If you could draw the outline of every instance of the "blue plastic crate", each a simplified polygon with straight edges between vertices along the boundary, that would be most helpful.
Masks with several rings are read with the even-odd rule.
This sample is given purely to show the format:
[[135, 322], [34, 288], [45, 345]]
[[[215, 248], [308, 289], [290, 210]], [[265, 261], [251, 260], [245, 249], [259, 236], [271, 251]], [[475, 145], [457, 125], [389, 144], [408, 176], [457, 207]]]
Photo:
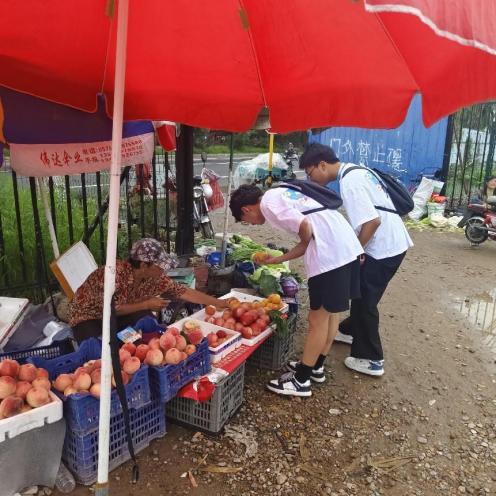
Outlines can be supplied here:
[[[64, 416], [70, 429], [79, 433], [87, 433], [98, 428], [99, 420], [99, 400], [86, 393], [79, 393], [66, 397], [62, 394], [54, 391], [64, 403]], [[101, 342], [94, 337], [83, 342], [78, 351], [49, 360], [38, 357], [34, 357], [29, 360], [38, 367], [44, 367], [48, 372], [51, 381], [63, 373], [71, 373], [86, 362], [90, 360], [100, 359], [101, 353]], [[131, 409], [139, 408], [149, 403], [151, 399], [148, 369], [148, 365], [142, 365], [140, 369], [133, 375], [129, 383], [125, 387], [128, 406]], [[111, 417], [123, 412], [116, 389], [111, 392]]]
[[59, 356], [74, 352], [73, 340], [67, 339], [61, 341], [57, 341], [48, 346], [16, 351], [8, 352], [0, 354], [0, 362], [4, 359], [12, 359], [17, 361], [21, 364], [27, 363], [28, 359], [37, 357], [45, 359], [50, 359], [59, 357]]
[[156, 367], [149, 367], [150, 381], [150, 385], [152, 397], [164, 402], [171, 400], [182, 387], [196, 378], [204, 375], [210, 372], [211, 368], [208, 344], [207, 340], [203, 339], [196, 351], [185, 360], [177, 365], [168, 365]]
[[[78, 483], [85, 485], [91, 485], [97, 480], [98, 453], [98, 431], [80, 435], [68, 429], [66, 434], [63, 451], [62, 458], [67, 467], [73, 474]], [[147, 447], [153, 439], [162, 437], [166, 434], [165, 405], [157, 400], [143, 407], [130, 411], [130, 426], [135, 454]], [[113, 470], [130, 459], [125, 430], [124, 417], [122, 413], [111, 418], [110, 429], [109, 470]]]

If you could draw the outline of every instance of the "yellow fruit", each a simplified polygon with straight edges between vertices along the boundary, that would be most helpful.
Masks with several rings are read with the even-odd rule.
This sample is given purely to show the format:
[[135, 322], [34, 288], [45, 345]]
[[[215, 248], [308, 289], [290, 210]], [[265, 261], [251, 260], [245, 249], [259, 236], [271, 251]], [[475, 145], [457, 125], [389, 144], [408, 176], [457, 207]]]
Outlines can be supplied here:
[[281, 296], [278, 294], [273, 294], [268, 297], [269, 301], [274, 304], [280, 304], [281, 302]]

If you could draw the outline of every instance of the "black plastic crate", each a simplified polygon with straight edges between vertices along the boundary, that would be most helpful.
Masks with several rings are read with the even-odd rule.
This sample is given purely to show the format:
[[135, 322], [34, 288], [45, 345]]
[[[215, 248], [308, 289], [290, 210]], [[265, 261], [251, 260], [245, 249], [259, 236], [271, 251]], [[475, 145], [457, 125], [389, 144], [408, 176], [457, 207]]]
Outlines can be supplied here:
[[224, 426], [227, 421], [232, 417], [241, 405], [243, 401], [244, 380], [245, 364], [243, 363], [232, 373], [217, 384], [213, 396], [209, 401], [201, 403], [190, 399], [177, 397], [171, 400], [166, 406], [168, 418], [181, 425], [212, 434], [218, 434]]
[[288, 318], [288, 332], [284, 335], [273, 333], [249, 358], [247, 363], [257, 368], [273, 370], [279, 370], [285, 366], [294, 351], [297, 315], [292, 313]]
[[56, 341], [50, 345], [36, 348], [32, 348], [24, 350], [0, 353], [0, 362], [4, 359], [12, 359], [17, 361], [21, 364], [25, 363], [31, 358], [36, 358], [51, 359], [74, 352], [74, 347], [72, 339], [64, 339], [66, 340]]

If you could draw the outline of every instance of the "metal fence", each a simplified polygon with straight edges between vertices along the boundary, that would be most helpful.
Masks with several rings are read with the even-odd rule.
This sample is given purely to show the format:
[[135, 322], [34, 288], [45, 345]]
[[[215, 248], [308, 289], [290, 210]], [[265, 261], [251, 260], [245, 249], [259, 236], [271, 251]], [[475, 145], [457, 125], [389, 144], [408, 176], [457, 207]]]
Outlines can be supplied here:
[[[7, 159], [5, 167], [0, 171], [0, 296], [25, 296], [37, 302], [45, 298], [49, 287], [56, 288], [57, 284], [48, 266], [54, 257], [38, 183], [34, 178], [21, 177], [9, 168]], [[174, 250], [176, 223], [175, 155], [166, 153], [158, 146], [150, 168], [140, 166], [123, 169], [121, 176], [121, 196], [119, 219], [118, 256], [126, 258], [132, 243], [141, 237], [150, 236], [163, 241], [169, 251]], [[84, 240], [99, 264], [105, 263], [109, 177], [107, 171], [75, 176], [53, 177], [46, 182], [49, 200], [49, 206], [55, 229], [58, 244], [61, 253], [78, 240]]]
[[463, 109], [450, 117], [447, 132], [447, 152], [443, 169], [443, 173], [446, 184], [445, 194], [449, 199], [449, 208], [454, 209], [465, 204], [472, 198], [476, 196], [487, 178], [496, 173], [495, 157], [496, 135], [496, 102], [488, 102]]

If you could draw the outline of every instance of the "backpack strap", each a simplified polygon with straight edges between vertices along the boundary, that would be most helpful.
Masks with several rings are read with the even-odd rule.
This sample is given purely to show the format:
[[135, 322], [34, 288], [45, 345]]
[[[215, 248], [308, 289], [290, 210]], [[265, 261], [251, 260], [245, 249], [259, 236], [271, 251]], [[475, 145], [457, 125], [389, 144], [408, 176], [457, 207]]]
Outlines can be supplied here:
[[[309, 196], [304, 194], [301, 190], [301, 189], [296, 186], [285, 183], [286, 184], [276, 186], [276, 188], [284, 188], [299, 192], [305, 196]], [[321, 211], [328, 210], [328, 207], [324, 206], [320, 206], [322, 207], [319, 207], [308, 210], [301, 212], [304, 215], [308, 215], [317, 212]], [[316, 200], [312, 198], [315, 202], [319, 203], [321, 203]]]
[[[387, 187], [382, 180], [374, 171], [367, 167], [363, 166], [353, 166], [345, 170], [341, 176], [340, 180], [341, 180], [350, 172], [354, 170], [362, 170], [371, 172], [374, 176], [378, 178], [383, 187], [386, 191], [387, 193]], [[399, 214], [397, 210], [375, 205], [373, 205], [376, 210], [378, 210], [399, 215]]]
[[119, 345], [117, 335], [118, 329], [117, 322], [117, 318], [115, 306], [115, 295], [113, 295], [111, 302], [110, 331], [110, 346], [112, 366], [115, 380], [117, 393], [121, 404], [124, 421], [124, 428], [126, 435], [129, 453], [133, 462], [132, 473], [132, 483], [136, 483], [139, 479], [139, 466], [135, 454], [131, 429], [130, 414], [126, 395], [126, 391], [122, 380], [121, 367], [119, 357]]

